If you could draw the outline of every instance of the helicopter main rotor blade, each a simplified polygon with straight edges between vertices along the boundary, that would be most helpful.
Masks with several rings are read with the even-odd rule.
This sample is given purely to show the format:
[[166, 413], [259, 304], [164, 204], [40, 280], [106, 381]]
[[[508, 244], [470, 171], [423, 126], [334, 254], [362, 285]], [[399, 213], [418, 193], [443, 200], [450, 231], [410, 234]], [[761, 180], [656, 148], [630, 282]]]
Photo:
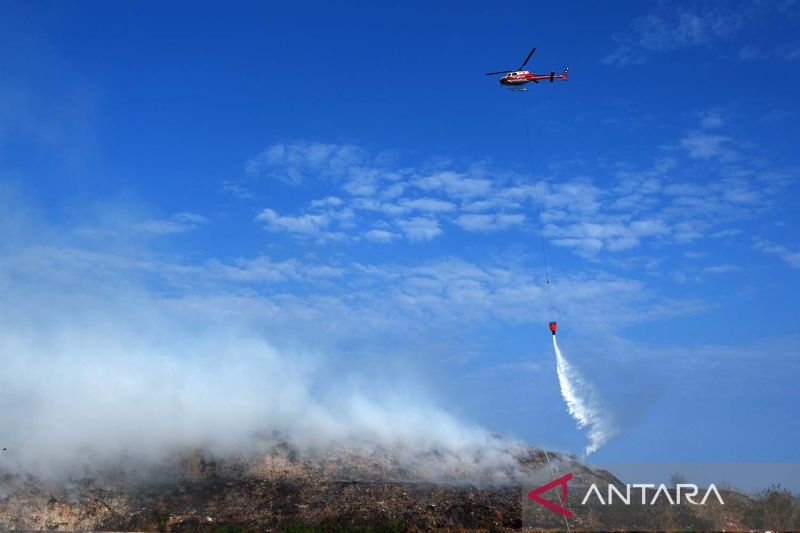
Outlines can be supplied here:
[[528, 62], [536, 50], [535, 46], [530, 52], [518, 70], [522, 70], [522, 69]]
[[500, 71], [487, 73], [484, 75], [489, 75], [504, 74], [510, 72], [514, 72], [511, 70], [503, 70], [505, 71]]

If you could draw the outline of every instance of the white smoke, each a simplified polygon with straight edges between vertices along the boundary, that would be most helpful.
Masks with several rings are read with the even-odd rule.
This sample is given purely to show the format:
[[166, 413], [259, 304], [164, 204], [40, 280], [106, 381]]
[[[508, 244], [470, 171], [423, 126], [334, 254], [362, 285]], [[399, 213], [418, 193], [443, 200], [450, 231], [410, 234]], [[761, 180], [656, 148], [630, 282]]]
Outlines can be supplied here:
[[378, 450], [406, 465], [427, 456], [465, 476], [514, 467], [517, 444], [496, 439], [486, 429], [453, 416], [439, 406], [438, 394], [412, 364], [403, 363], [414, 356], [387, 342], [329, 341], [332, 332], [363, 321], [345, 305], [317, 306], [313, 291], [287, 285], [230, 285], [208, 275], [219, 263], [176, 262], [154, 244], [117, 231], [113, 223], [100, 224], [101, 232], [50, 226], [13, 197], [6, 197], [0, 182], [0, 406], [0, 449], [4, 448], [0, 470], [62, 477], [106, 466], [159, 464], [187, 450], [201, 449], [212, 454], [235, 456], [260, 452], [278, 440], [312, 456], [336, 449], [363, 455]]
[[578, 370], [562, 355], [557, 343], [556, 336], [552, 335], [557, 365], [557, 372], [562, 396], [567, 406], [568, 412], [576, 421], [579, 429], [588, 428], [588, 434], [589, 442], [584, 452], [587, 456], [595, 452], [618, 432], [612, 417], [604, 407], [593, 386], [585, 380]]
[[452, 417], [429, 400], [409, 375], [395, 379], [369, 375], [342, 363], [333, 368], [325, 354], [311, 349], [278, 347], [237, 316], [224, 317], [231, 310], [188, 309], [178, 300], [162, 299], [149, 294], [48, 296], [30, 287], [21, 290], [0, 282], [0, 292], [10, 297], [0, 308], [5, 327], [0, 330], [0, 400], [5, 407], [0, 412], [0, 447], [8, 447], [2, 468], [42, 475], [77, 472], [114, 463], [121, 458], [149, 463], [160, 461], [180, 451], [200, 448], [222, 455], [250, 453], [273, 434], [308, 453], [334, 448], [367, 453], [375, 449], [391, 450], [399, 457], [435, 453], [457, 462], [483, 469], [511, 465], [514, 459], [503, 450], [505, 446], [480, 427]]
[[[379, 449], [405, 463], [423, 456], [436, 456], [439, 466], [472, 468], [472, 472], [494, 472], [517, 464], [510, 449], [516, 444], [498, 440], [485, 429], [445, 412], [414, 370], [395, 365], [390, 370], [363, 368], [364, 357], [392, 365], [392, 355], [366, 349], [362, 358], [315, 341], [327, 332], [313, 330], [300, 342], [296, 334], [283, 334], [273, 302], [247, 291], [227, 292], [226, 287], [165, 283], [172, 270], [145, 253], [132, 258], [110, 252], [111, 245], [95, 251], [57, 242], [53, 245], [37, 235], [21, 238], [30, 224], [13, 226], [0, 214], [0, 406], [0, 449], [4, 448], [0, 471], [59, 477], [126, 463], [132, 466], [159, 464], [187, 450], [201, 449], [215, 455], [235, 456], [256, 453], [278, 439], [309, 455], [336, 449], [363, 455]], [[126, 266], [135, 261], [139, 270], [160, 272], [147, 282]]]

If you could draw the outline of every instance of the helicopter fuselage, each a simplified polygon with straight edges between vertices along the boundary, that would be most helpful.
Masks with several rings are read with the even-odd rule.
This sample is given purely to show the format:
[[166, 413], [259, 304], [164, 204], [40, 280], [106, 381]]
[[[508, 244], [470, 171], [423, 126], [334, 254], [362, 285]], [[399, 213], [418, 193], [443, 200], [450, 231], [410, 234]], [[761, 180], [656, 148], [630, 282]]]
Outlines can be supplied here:
[[553, 71], [548, 74], [537, 74], [527, 71], [518, 71], [510, 72], [503, 76], [499, 81], [501, 85], [513, 87], [525, 84], [531, 82], [537, 83], [543, 80], [548, 80], [552, 82], [556, 79], [567, 81], [568, 69], [565, 69], [562, 74], [558, 75]]

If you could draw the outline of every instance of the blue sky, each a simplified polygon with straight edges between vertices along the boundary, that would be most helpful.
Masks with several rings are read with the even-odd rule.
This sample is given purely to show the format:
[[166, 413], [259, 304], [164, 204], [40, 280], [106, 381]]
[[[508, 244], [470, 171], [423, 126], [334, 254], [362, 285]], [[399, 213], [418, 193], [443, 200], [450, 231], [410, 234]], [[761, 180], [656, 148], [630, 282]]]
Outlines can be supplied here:
[[[620, 433], [594, 456], [601, 461], [798, 461], [797, 380], [800, 364], [800, 238], [798, 234], [798, 84], [800, 80], [800, 6], [791, 1], [754, 3], [620, 2], [561, 6], [529, 3], [277, 4], [44, 2], [3, 4], [0, 14], [0, 163], [4, 287], [47, 287], [50, 297], [70, 293], [79, 307], [86, 293], [135, 287], [159, 298], [233, 316], [274, 344], [318, 351], [329, 376], [369, 389], [373, 375], [395, 378], [450, 412], [500, 434], [577, 453], [586, 444], [561, 402], [549, 338], [534, 190], [539, 191], [562, 350], [594, 385]], [[484, 72], [517, 66], [531, 46], [539, 47], [530, 67], [538, 73], [570, 67], [569, 82], [533, 86], [528, 93], [509, 93]], [[535, 169], [530, 174], [524, 121], [531, 125]], [[48, 296], [30, 297], [47, 308]]]

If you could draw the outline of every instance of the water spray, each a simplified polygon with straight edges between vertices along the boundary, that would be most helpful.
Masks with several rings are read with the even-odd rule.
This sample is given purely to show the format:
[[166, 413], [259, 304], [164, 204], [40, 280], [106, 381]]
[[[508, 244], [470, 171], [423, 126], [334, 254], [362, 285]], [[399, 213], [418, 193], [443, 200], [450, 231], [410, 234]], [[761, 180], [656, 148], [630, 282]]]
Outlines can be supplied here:
[[567, 410], [576, 422], [578, 429], [588, 428], [589, 442], [584, 451], [584, 455], [589, 455], [595, 452], [606, 442], [618, 433], [612, 418], [596, 393], [593, 387], [582, 375], [562, 354], [559, 348], [555, 332], [551, 326], [557, 373], [562, 396], [567, 406]]

